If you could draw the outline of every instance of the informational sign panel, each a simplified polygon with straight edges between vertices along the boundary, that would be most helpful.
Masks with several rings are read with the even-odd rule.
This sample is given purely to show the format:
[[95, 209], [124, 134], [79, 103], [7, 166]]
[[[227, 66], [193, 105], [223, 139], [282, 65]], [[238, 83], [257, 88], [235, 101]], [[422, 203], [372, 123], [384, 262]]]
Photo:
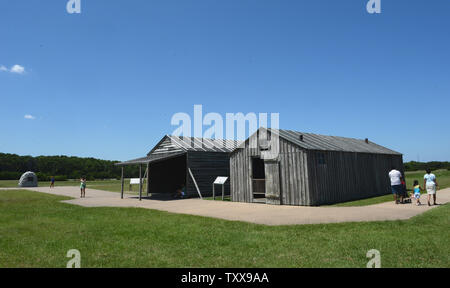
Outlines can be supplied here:
[[214, 184], [218, 184], [221, 185], [225, 184], [225, 183], [228, 179], [228, 177], [217, 177], [215, 181], [214, 180]]
[[130, 185], [136, 184], [140, 184], [140, 179], [138, 178], [131, 178], [130, 181]]

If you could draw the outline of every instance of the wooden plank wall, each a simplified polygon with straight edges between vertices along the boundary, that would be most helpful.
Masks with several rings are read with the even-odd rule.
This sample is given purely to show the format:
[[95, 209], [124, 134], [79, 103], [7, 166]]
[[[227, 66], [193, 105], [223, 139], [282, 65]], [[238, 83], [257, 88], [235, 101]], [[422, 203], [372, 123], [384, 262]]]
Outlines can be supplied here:
[[[304, 150], [280, 138], [279, 171], [281, 204], [288, 205], [295, 205], [310, 206], [336, 203], [390, 194], [390, 185], [388, 174], [392, 165], [403, 171], [403, 161], [401, 155], [392, 155], [361, 153]], [[256, 134], [245, 142], [245, 148], [239, 149], [233, 152], [230, 159], [231, 189], [232, 202], [253, 202], [252, 187], [252, 157], [260, 157], [259, 145], [255, 148], [248, 147], [250, 142], [256, 140], [251, 138], [258, 136]], [[322, 153], [326, 164], [318, 164], [318, 153]]]
[[[311, 193], [310, 205], [318, 205], [331, 204], [385, 195], [390, 193], [390, 183], [388, 173], [392, 165], [394, 165], [403, 172], [403, 163], [401, 155], [390, 155], [361, 153], [321, 151], [308, 151], [308, 170]], [[319, 164], [319, 154], [324, 154], [325, 164]]]
[[260, 152], [259, 148], [251, 148], [248, 142], [256, 140], [256, 134], [245, 141], [245, 148], [240, 148], [236, 150], [231, 154], [230, 161], [230, 169], [231, 185], [230, 189], [231, 195], [231, 200], [235, 202], [244, 202], [249, 203], [253, 202], [252, 185], [252, 157], [260, 157]]
[[[221, 152], [213, 152], [187, 151], [187, 167], [190, 168], [195, 178], [203, 197], [212, 196], [212, 184], [218, 176], [223, 176], [230, 177], [230, 157], [229, 153]], [[198, 195], [196, 188], [190, 176], [187, 173], [187, 178], [186, 193], [189, 195]], [[225, 185], [225, 195], [230, 195], [230, 181], [227, 181]], [[221, 194], [221, 189], [220, 185], [217, 185], [216, 190], [218, 194], [217, 195]]]
[[[280, 138], [280, 148], [278, 160], [279, 164], [279, 174], [281, 204], [286, 205], [310, 205], [308, 173], [307, 164], [307, 155], [304, 150]], [[251, 148], [248, 142], [256, 140], [249, 138], [245, 144], [245, 148], [236, 150], [231, 156], [230, 160], [231, 172], [231, 189], [232, 201], [239, 202], [253, 202], [252, 187], [252, 161], [252, 157], [261, 157], [261, 152], [258, 144], [256, 148]], [[258, 137], [256, 135], [251, 137]]]
[[266, 182], [265, 186], [266, 204], [281, 205], [281, 197], [280, 193], [281, 191], [280, 186], [281, 188], [280, 181], [280, 166], [278, 161], [265, 161], [265, 182]]

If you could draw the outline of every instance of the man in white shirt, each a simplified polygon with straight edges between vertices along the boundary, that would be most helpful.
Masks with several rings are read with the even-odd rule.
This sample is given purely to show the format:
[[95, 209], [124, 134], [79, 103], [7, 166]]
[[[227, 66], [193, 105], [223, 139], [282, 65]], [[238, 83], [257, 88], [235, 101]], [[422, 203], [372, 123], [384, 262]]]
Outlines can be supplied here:
[[399, 197], [401, 202], [403, 202], [403, 196], [402, 198], [404, 188], [402, 184], [403, 176], [401, 172], [395, 169], [395, 167], [392, 167], [391, 171], [389, 172], [389, 176], [391, 183], [391, 187], [394, 198], [395, 203], [398, 204], [399, 202]]

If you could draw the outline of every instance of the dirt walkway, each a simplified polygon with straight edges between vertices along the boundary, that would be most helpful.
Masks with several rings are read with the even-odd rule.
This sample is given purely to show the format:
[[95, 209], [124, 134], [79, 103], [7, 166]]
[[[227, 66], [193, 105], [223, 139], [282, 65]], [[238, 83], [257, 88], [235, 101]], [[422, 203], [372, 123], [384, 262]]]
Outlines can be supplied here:
[[[312, 224], [327, 223], [354, 222], [393, 220], [401, 220], [408, 219], [438, 206], [427, 207], [427, 205], [417, 206], [408, 204], [402, 205], [395, 205], [393, 201], [369, 206], [355, 207], [309, 207], [287, 206], [276, 206], [260, 204], [214, 201], [196, 199], [174, 200], [168, 201], [144, 199], [140, 201], [133, 195], [125, 195], [125, 199], [120, 199], [119, 193], [87, 189], [87, 198], [79, 199], [79, 187], [57, 187], [53, 189], [45, 187], [26, 189], [44, 193], [74, 197], [75, 199], [62, 202], [88, 207], [135, 207], [158, 210], [181, 214], [187, 214], [255, 223], [259, 224], [272, 225]], [[450, 202], [450, 188], [438, 191], [438, 203], [443, 204]], [[425, 194], [422, 198], [422, 203], [427, 203]]]

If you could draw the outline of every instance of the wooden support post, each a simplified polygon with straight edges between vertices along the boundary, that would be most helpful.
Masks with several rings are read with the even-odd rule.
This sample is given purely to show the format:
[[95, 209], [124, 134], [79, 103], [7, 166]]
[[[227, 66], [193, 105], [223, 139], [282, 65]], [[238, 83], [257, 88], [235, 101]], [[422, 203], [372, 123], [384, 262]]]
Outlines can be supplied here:
[[190, 168], [188, 168], [188, 171], [193, 181], [197, 191], [200, 198], [200, 199], [204, 199], [203, 198], [201, 194], [200, 190], [198, 186], [194, 176]]
[[122, 165], [121, 170], [121, 199], [125, 198], [124, 197], [124, 168]]
[[149, 196], [150, 184], [149, 185], [150, 181], [150, 177], [149, 176], [150, 172], [149, 168], [150, 170], [150, 165], [151, 164], [147, 163], [147, 197]]
[[140, 163], [139, 168], [139, 180], [140, 178], [139, 187], [139, 199], [141, 202], [142, 198], [142, 166]]
[[224, 201], [224, 184], [222, 184], [222, 201]]
[[215, 200], [215, 185], [213, 182], [212, 186], [213, 190], [213, 200]]

